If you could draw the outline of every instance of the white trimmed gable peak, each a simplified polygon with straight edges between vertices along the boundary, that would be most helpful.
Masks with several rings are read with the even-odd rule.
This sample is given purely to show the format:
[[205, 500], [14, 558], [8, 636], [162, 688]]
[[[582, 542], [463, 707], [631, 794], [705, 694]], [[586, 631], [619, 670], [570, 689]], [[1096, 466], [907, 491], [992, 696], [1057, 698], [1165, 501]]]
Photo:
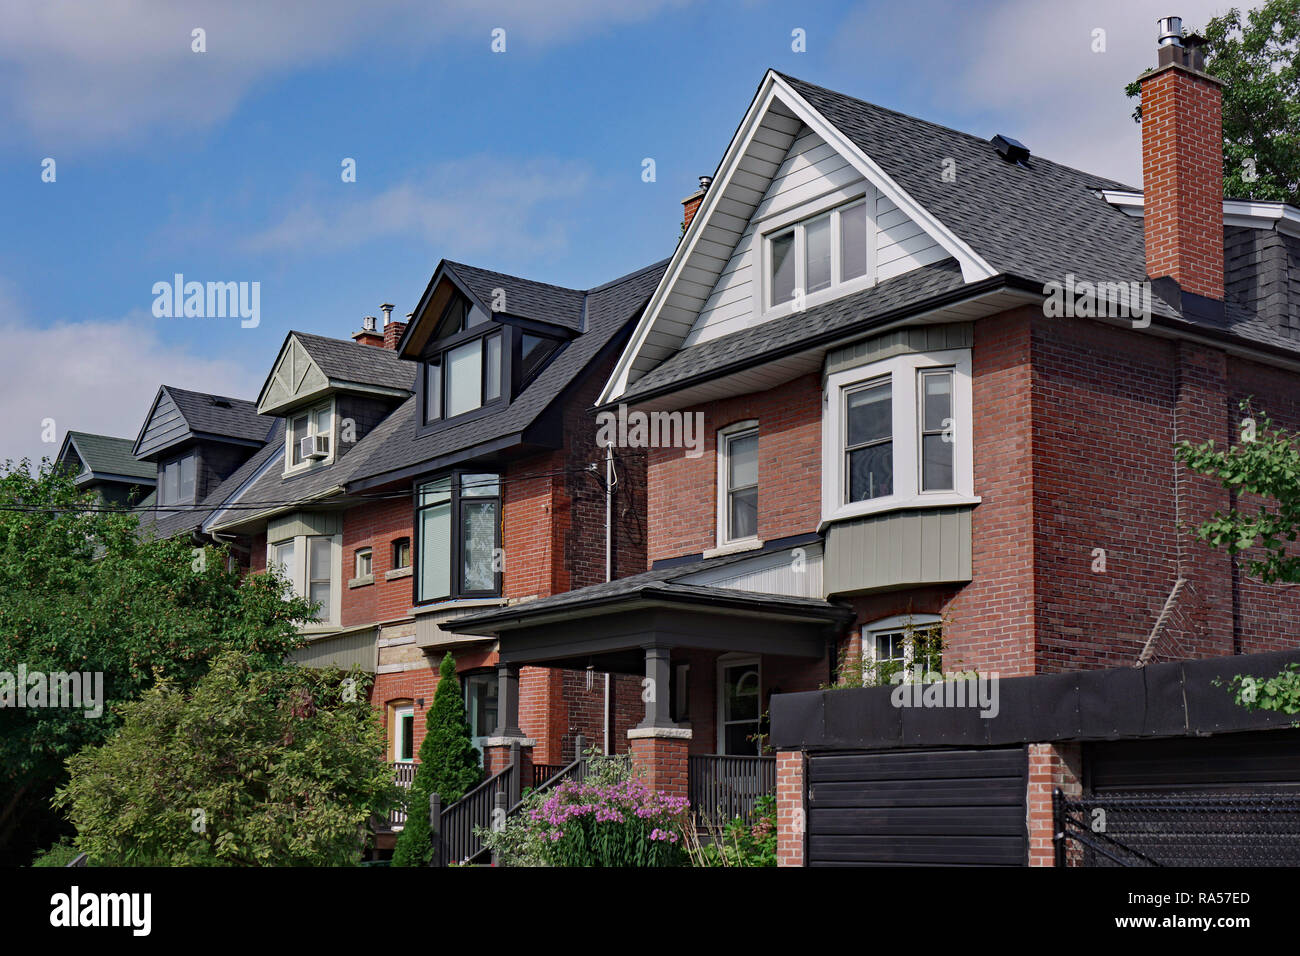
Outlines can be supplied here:
[[[777, 318], [784, 312], [764, 309], [764, 258], [762, 234], [855, 199], [865, 198], [868, 215], [868, 285], [949, 257], [956, 260], [967, 283], [993, 277], [995, 270], [892, 180], [871, 158], [816, 110], [779, 75], [769, 70], [735, 135], [702, 202], [597, 403], [615, 402], [636, 380], [682, 349]], [[828, 299], [856, 290], [860, 284], [821, 294]]]

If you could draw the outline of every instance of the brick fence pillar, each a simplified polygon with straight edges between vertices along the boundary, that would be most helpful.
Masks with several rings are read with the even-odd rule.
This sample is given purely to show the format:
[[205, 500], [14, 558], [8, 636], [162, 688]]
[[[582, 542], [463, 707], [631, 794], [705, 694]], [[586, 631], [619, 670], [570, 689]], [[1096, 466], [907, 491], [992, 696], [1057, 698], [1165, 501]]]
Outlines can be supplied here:
[[1077, 799], [1082, 793], [1081, 779], [1082, 771], [1081, 749], [1079, 744], [1029, 743], [1028, 763], [1027, 819], [1029, 838], [1029, 866], [1053, 866], [1055, 861], [1054, 825], [1052, 799], [1053, 790], [1059, 786], [1068, 798]]
[[510, 807], [517, 802], [524, 789], [532, 786], [532, 757], [535, 740], [530, 738], [508, 737], [489, 737], [484, 740], [483, 750], [486, 775], [496, 774], [507, 767], [516, 758], [520, 765], [512, 787], [507, 795]]
[[805, 756], [802, 751], [783, 751], [777, 754], [776, 785], [777, 813], [777, 856], [778, 866], [802, 867], [805, 863], [806, 812], [804, 799], [805, 787]]
[[652, 790], [686, 798], [689, 794], [689, 769], [688, 752], [692, 734], [689, 729], [673, 727], [653, 727], [649, 728], [633, 728], [627, 732], [633, 770], [641, 776]]

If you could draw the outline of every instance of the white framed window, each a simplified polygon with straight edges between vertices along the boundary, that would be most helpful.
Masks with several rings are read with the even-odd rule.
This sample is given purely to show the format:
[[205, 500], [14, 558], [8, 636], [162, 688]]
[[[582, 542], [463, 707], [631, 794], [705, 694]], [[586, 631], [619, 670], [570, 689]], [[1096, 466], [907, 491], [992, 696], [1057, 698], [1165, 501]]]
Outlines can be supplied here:
[[790, 312], [868, 286], [874, 281], [875, 227], [869, 211], [874, 202], [874, 189], [869, 194], [844, 202], [832, 197], [838, 204], [825, 209], [826, 200], [818, 204], [824, 208], [805, 206], [764, 223], [762, 264], [764, 312]]
[[861, 630], [862, 652], [865, 676], [874, 678], [880, 683], [888, 684], [895, 672], [902, 671], [909, 675], [904, 679], [910, 683], [914, 666], [919, 665], [923, 674], [942, 671], [940, 639], [942, 621], [939, 616], [931, 614], [910, 614], [886, 618], [863, 626]]
[[372, 576], [372, 549], [367, 547], [359, 549], [354, 553], [354, 577], [359, 579]]
[[726, 755], [759, 755], [758, 735], [761, 731], [762, 711], [761, 658], [736, 655], [723, 655], [717, 661], [718, 712], [717, 717], [718, 753]]
[[337, 626], [340, 620], [341, 604], [339, 583], [342, 577], [342, 552], [341, 535], [325, 536], [300, 535], [268, 544], [267, 560], [268, 566], [278, 567], [288, 580], [294, 593], [319, 604], [313, 626], [308, 624], [308, 629], [319, 629]]
[[974, 494], [972, 432], [971, 362], [969, 349], [957, 349], [901, 355], [827, 376], [824, 396], [822, 500], [823, 522], [896, 509], [979, 503]]
[[415, 713], [413, 705], [400, 705], [393, 708], [391, 712], [392, 718], [391, 722], [392, 730], [393, 761], [399, 763], [409, 763], [414, 762], [414, 729]]
[[291, 413], [286, 424], [286, 441], [285, 474], [291, 473], [330, 463], [334, 460], [333, 400]]
[[717, 476], [718, 499], [717, 522], [717, 546], [721, 546], [758, 541], [758, 503], [759, 481], [758, 456], [759, 435], [758, 422], [750, 420], [733, 424], [719, 430], [717, 437], [718, 471]]

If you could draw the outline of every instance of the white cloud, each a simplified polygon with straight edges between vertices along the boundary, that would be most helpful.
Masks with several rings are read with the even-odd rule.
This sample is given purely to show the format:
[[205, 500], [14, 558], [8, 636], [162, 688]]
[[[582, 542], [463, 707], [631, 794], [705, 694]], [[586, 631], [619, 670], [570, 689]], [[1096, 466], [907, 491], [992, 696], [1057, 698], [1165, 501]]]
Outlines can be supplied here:
[[487, 252], [530, 254], [560, 251], [568, 244], [567, 217], [555, 214], [557, 205], [580, 197], [589, 190], [591, 176], [583, 164], [546, 159], [512, 163], [482, 155], [438, 164], [417, 178], [404, 181], [373, 195], [361, 194], [359, 184], [330, 190], [327, 194], [300, 200], [271, 226], [243, 241], [247, 252], [277, 252], [330, 251], [354, 247], [372, 240], [395, 237], [422, 240], [454, 257]]
[[[916, 0], [852, 18], [836, 40], [836, 56], [862, 55], [862, 49], [874, 49], [910, 70], [908, 80], [951, 111], [987, 116], [999, 128], [965, 130], [980, 135], [1006, 134], [1022, 141], [1038, 156], [1140, 186], [1141, 182], [1140, 127], [1130, 119], [1135, 102], [1125, 97], [1123, 87], [1156, 61], [1157, 19], [1172, 12], [1165, 0], [1091, 0], [1086, 4], [1045, 3], [1040, 0], [1016, 0], [960, 5], [939, 0]], [[1197, 29], [1232, 5], [1250, 9], [1261, 3], [1214, 0], [1181, 0], [1172, 10], [1183, 17], [1185, 30]], [[1105, 52], [1092, 52], [1096, 29], [1105, 30]], [[869, 89], [853, 93], [871, 100]]]
[[[413, 54], [448, 43], [481, 44], [486, 56], [493, 27], [507, 29], [507, 52], [569, 42], [611, 26], [644, 20], [688, 0], [642, 0], [636, 3], [610, 3], [599, 0], [499, 0], [489, 6], [471, 0], [278, 0], [274, 3], [233, 3], [228, 0], [41, 0], [0, 0], [0, 75], [12, 73], [0, 87], [0, 103], [47, 145], [118, 139], [165, 131], [173, 135], [206, 128], [228, 117], [251, 88], [271, 76], [343, 57]], [[191, 35], [195, 28], [206, 30], [206, 53], [192, 52]]]
[[[134, 312], [120, 319], [61, 322], [46, 326], [21, 311], [12, 294], [12, 285], [0, 279], [0, 336], [7, 345], [0, 353], [0, 406], [8, 412], [0, 418], [0, 460], [56, 456], [67, 429], [134, 438], [161, 383], [250, 399], [261, 385], [264, 369], [243, 366], [233, 361], [195, 356], [181, 347], [161, 343], [155, 329], [156, 320], [147, 312]], [[57, 433], [53, 443], [42, 442], [44, 419], [53, 419]]]

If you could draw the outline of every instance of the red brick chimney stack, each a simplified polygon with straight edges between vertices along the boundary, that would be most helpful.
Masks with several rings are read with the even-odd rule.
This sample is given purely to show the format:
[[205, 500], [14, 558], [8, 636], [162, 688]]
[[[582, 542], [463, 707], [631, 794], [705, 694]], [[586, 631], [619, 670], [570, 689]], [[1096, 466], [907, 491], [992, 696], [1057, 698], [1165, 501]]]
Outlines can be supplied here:
[[375, 316], [364, 316], [361, 330], [352, 334], [352, 338], [359, 344], [376, 347], [384, 347], [384, 336], [377, 328], [377, 321]]
[[682, 200], [684, 209], [683, 232], [688, 229], [712, 181], [712, 176], [700, 176], [699, 181], [699, 190]]
[[399, 342], [406, 328], [414, 313], [408, 313], [406, 322], [395, 321], [391, 318], [392, 304], [385, 304], [381, 307], [385, 314], [385, 323], [383, 331], [383, 337], [384, 347], [390, 350], [396, 350]]
[[1181, 36], [1181, 18], [1161, 18], [1157, 68], [1140, 79], [1142, 120], [1145, 253], [1149, 279], [1172, 278], [1183, 292], [1222, 301], [1224, 297], [1224, 263], [1221, 80], [1204, 73], [1203, 39], [1195, 35]]

